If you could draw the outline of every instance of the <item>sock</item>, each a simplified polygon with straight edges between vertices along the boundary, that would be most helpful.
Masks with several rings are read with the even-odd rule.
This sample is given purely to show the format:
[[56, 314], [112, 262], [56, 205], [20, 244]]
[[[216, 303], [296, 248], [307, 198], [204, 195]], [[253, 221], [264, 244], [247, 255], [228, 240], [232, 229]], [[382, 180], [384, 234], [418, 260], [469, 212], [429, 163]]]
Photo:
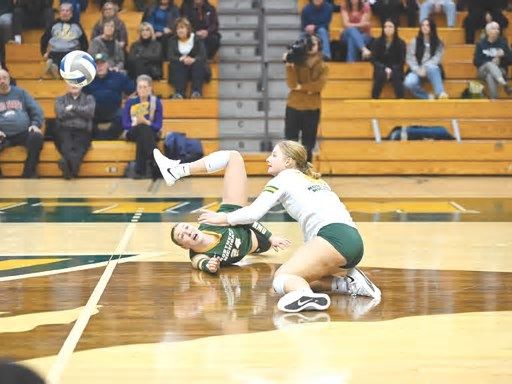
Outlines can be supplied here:
[[306, 287], [300, 289], [299, 291], [304, 294], [309, 295], [314, 293], [310, 287], [308, 285], [307, 289]]
[[204, 157], [203, 159], [206, 169], [208, 173], [213, 173], [220, 170], [225, 169], [229, 161], [230, 155], [230, 151], [223, 150], [221, 151], [217, 151], [210, 154]]
[[342, 293], [347, 294], [345, 293], [350, 293], [347, 280], [346, 277], [334, 276], [333, 277], [331, 287], [332, 292]]
[[21, 44], [21, 35], [15, 35], [14, 38], [15, 43], [17, 44]]

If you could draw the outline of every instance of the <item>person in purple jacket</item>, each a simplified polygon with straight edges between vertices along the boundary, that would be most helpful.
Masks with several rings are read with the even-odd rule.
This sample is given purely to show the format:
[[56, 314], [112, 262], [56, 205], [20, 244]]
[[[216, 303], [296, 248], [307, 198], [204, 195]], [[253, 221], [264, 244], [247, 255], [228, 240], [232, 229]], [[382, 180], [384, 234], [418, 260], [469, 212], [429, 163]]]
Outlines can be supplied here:
[[122, 119], [124, 131], [123, 136], [130, 141], [136, 142], [136, 151], [135, 178], [145, 178], [149, 170], [152, 176], [157, 174], [158, 170], [153, 160], [153, 152], [162, 127], [163, 115], [162, 103], [159, 98], [152, 94], [152, 80], [150, 76], [142, 74], [138, 76], [136, 80], [136, 94], [127, 100], [123, 108]]
[[303, 32], [310, 35], [318, 35], [322, 41], [322, 45], [324, 61], [331, 59], [331, 55], [329, 33], [329, 26], [332, 18], [333, 6], [324, 0], [311, 0], [303, 9], [301, 15], [301, 24]]

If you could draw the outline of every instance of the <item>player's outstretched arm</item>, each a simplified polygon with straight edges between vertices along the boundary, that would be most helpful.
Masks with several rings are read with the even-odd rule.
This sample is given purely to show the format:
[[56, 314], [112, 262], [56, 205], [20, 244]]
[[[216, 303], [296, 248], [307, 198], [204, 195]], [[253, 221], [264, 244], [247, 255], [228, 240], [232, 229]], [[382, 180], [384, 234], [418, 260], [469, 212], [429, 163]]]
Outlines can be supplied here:
[[211, 274], [216, 274], [220, 268], [220, 259], [216, 257], [211, 258], [204, 254], [197, 254], [191, 259], [191, 263], [194, 268]]

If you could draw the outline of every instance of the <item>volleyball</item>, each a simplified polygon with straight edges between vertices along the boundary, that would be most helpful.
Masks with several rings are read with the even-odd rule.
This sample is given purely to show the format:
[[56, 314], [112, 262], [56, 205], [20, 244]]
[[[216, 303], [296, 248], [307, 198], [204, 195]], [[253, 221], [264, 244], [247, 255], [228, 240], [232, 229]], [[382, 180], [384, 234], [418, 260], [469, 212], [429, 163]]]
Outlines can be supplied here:
[[70, 52], [64, 56], [60, 63], [60, 74], [64, 81], [71, 85], [82, 87], [87, 85], [92, 82], [96, 74], [96, 66], [95, 61], [91, 55], [86, 52], [78, 50]]

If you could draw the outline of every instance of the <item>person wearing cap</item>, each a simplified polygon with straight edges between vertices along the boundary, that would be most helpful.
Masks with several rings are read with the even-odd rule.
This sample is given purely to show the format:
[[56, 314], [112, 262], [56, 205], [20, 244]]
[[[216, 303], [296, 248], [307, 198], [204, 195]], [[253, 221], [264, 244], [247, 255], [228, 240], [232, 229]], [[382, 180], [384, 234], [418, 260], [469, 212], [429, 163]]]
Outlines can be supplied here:
[[101, 139], [106, 140], [113, 139], [117, 139], [123, 130], [121, 120], [121, 116], [122, 112], [121, 107], [123, 97], [132, 94], [135, 90], [134, 82], [127, 75], [109, 69], [108, 55], [104, 53], [98, 53], [94, 57], [97, 67], [97, 74], [93, 81], [82, 89], [84, 93], [92, 95], [95, 99], [96, 103], [93, 124], [93, 139]]
[[41, 54], [47, 65], [46, 70], [51, 73], [53, 77], [58, 78], [59, 74], [58, 66], [63, 57], [68, 53], [74, 50], [78, 50], [87, 51], [88, 47], [88, 43], [86, 35], [80, 23], [76, 23], [72, 21], [73, 12], [71, 3], [62, 3], [60, 6], [59, 17], [53, 24], [46, 29], [40, 40], [40, 48]]

